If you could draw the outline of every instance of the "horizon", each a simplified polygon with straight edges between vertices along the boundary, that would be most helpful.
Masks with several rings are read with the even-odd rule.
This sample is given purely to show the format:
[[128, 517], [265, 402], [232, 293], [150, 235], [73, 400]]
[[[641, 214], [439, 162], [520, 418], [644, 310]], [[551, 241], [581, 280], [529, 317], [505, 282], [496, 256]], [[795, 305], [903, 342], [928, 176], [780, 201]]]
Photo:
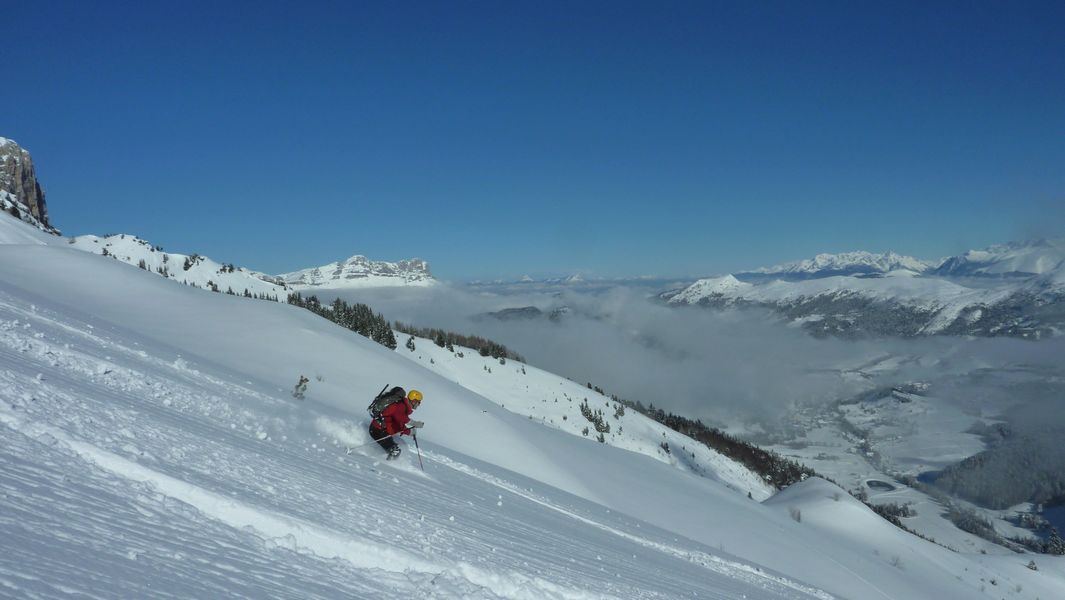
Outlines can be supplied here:
[[10, 18], [11, 107], [0, 133], [31, 152], [55, 225], [67, 235], [129, 233], [174, 252], [197, 253], [273, 275], [318, 266], [360, 254], [381, 262], [423, 258], [439, 280], [468, 282], [568, 276], [678, 279], [733, 273], [851, 251], [888, 252], [930, 261], [1010, 241], [1061, 237], [1065, 229], [1065, 137], [1065, 42], [1059, 34], [1065, 12], [1061, 3], [873, 6], [685, 3], [653, 8], [635, 3], [358, 6], [327, 4], [306, 15], [278, 2], [243, 5], [120, 6], [59, 3], [14, 6]]

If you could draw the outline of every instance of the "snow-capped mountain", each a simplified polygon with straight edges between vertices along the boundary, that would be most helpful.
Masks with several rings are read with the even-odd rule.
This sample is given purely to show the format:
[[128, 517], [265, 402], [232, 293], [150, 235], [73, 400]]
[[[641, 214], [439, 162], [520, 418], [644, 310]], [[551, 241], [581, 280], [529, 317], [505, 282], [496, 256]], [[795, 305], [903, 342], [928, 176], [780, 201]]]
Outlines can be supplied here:
[[318, 288], [330, 288], [334, 289], [393, 286], [430, 286], [437, 283], [431, 274], [427, 262], [418, 258], [396, 262], [371, 261], [366, 256], [356, 255], [345, 260], [317, 267], [282, 274], [277, 276], [290, 287], [297, 290], [304, 290]]
[[[33, 234], [34, 228], [0, 216], [0, 240], [16, 240], [0, 250], [0, 547], [4, 593], [17, 597], [211, 597], [342, 598], [411, 597], [537, 600], [620, 598], [929, 598], [1052, 598], [1065, 587], [1061, 557], [953, 551], [901, 531], [828, 482], [813, 478], [759, 502], [754, 482], [712, 455], [676, 456], [681, 438], [668, 438], [672, 459], [653, 447], [667, 433], [635, 415], [621, 415], [603, 443], [584, 437], [570, 421], [583, 398], [606, 409], [609, 401], [526, 365], [473, 356], [447, 358], [423, 340], [416, 351], [389, 350], [298, 307], [210, 293]], [[367, 434], [365, 406], [384, 382], [423, 390], [418, 447], [404, 439], [401, 460], [386, 463]], [[301, 373], [312, 379], [303, 402], [290, 393]]]
[[934, 273], [943, 276], [966, 276], [1015, 277], [1028, 278], [1034, 276], [1060, 276], [1065, 270], [1065, 239], [1045, 239], [1027, 243], [1012, 243], [992, 246], [985, 249], [968, 251], [962, 255], [949, 258], [936, 268]]
[[747, 290], [753, 288], [752, 284], [740, 281], [730, 274], [720, 277], [703, 279], [699, 280], [670, 297], [670, 302], [677, 303], [698, 304], [704, 298], [721, 298], [741, 296]]
[[755, 270], [747, 275], [770, 275], [780, 277], [790, 276], [798, 278], [813, 278], [840, 275], [883, 274], [895, 271], [910, 271], [916, 273], [922, 273], [938, 264], [890, 252], [876, 254], [862, 251], [837, 254], [819, 254], [813, 258]]
[[[814, 259], [746, 273], [699, 280], [686, 287], [665, 293], [660, 297], [675, 305], [700, 305], [721, 308], [765, 307], [816, 335], [888, 335], [909, 336], [945, 334], [1036, 338], [1065, 332], [1065, 241], [1043, 241], [1034, 243], [997, 246], [944, 260], [939, 268], [930, 268], [932, 263], [890, 253], [879, 255], [859, 252], [842, 255], [822, 255]], [[1000, 277], [974, 285], [968, 278], [979, 275]]]

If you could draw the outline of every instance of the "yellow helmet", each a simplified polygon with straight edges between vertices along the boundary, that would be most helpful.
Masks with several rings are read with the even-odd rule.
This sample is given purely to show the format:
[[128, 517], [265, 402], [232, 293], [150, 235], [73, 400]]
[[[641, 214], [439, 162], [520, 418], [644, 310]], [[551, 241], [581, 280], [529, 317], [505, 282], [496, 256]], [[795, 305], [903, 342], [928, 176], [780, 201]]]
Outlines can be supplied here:
[[421, 402], [423, 399], [423, 395], [420, 391], [416, 390], [411, 390], [407, 395], [408, 399], [415, 402]]

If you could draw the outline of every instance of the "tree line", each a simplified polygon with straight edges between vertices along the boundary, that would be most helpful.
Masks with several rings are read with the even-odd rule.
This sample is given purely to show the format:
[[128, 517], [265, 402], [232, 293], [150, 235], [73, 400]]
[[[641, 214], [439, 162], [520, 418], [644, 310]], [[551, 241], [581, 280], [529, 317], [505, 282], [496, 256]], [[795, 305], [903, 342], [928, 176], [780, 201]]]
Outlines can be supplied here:
[[693, 420], [651, 406], [644, 406], [640, 401], [632, 402], [612, 396], [613, 400], [629, 407], [663, 425], [695, 440], [718, 452], [735, 460], [761, 476], [766, 481], [778, 489], [782, 489], [792, 484], [818, 474], [813, 469], [777, 454], [732, 436], [718, 429], [706, 425], [697, 419]]
[[512, 351], [502, 344], [478, 336], [464, 335], [436, 328], [422, 328], [396, 321], [393, 325], [396, 330], [409, 335], [430, 339], [438, 346], [446, 348], [453, 353], [455, 345], [471, 348], [478, 351], [481, 356], [499, 359], [510, 359], [525, 362], [524, 358], [517, 353]]
[[374, 312], [369, 306], [360, 303], [350, 304], [338, 298], [329, 305], [323, 305], [315, 295], [304, 298], [297, 291], [288, 295], [287, 302], [292, 305], [299, 306], [372, 340], [390, 349], [396, 349], [397, 343], [391, 325], [382, 315]]

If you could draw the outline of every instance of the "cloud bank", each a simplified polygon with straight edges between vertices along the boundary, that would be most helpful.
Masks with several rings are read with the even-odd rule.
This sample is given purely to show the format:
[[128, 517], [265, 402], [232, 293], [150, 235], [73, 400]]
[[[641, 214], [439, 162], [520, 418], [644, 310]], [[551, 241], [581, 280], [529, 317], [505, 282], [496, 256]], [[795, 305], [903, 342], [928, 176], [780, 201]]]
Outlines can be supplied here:
[[[864, 340], [816, 339], [767, 312], [752, 310], [721, 312], [698, 307], [678, 308], [658, 304], [645, 288], [623, 286], [585, 291], [530, 290], [522, 293], [441, 286], [428, 289], [391, 288], [342, 292], [346, 300], [366, 303], [390, 320], [488, 337], [523, 355], [530, 364], [583, 383], [591, 383], [612, 394], [711, 423], [757, 422], [766, 425], [780, 424], [795, 407], [826, 404], [851, 397], [869, 389], [913, 381], [932, 383], [937, 397], [967, 405], [977, 412], [988, 406], [1008, 404], [1012, 377], [1025, 379], [1033, 401], [1046, 408], [1063, 400], [1045, 387], [1048, 378], [1063, 378], [1065, 340], [1055, 339], [1035, 343], [1011, 339], [969, 339], [950, 337], [903, 339], [881, 338]], [[564, 305], [569, 311], [564, 318], [502, 321], [478, 316], [491, 311], [533, 305], [546, 312]]]

